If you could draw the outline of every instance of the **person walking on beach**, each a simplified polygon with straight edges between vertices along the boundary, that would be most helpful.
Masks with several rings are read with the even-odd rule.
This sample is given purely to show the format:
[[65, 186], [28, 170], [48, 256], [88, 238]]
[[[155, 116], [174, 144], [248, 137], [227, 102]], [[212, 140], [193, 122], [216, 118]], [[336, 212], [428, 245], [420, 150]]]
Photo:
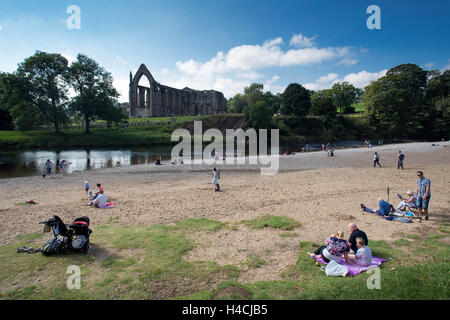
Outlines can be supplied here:
[[53, 168], [53, 164], [51, 160], [49, 159], [48, 159], [45, 164], [46, 173], [47, 175], [51, 174], [52, 168]]
[[221, 189], [218, 186], [218, 181], [220, 178], [220, 174], [215, 167], [213, 170], [213, 181], [214, 189], [217, 191]]
[[422, 209], [425, 214], [425, 220], [428, 220], [428, 208], [431, 195], [430, 186], [431, 188], [431, 183], [430, 179], [426, 178], [423, 173], [422, 171], [417, 171], [417, 178], [418, 176], [417, 183], [418, 185], [416, 194], [417, 196], [416, 205], [419, 211], [419, 218], [422, 219]]
[[374, 152], [373, 164], [373, 168], [374, 166], [375, 168], [377, 163], [380, 168], [381, 168], [381, 166], [379, 162], [380, 158], [379, 154], [376, 152]]
[[398, 165], [397, 169], [400, 169], [400, 167], [403, 171], [404, 167], [404, 162], [405, 156], [401, 151], [400, 149], [398, 152], [397, 159], [398, 161]]

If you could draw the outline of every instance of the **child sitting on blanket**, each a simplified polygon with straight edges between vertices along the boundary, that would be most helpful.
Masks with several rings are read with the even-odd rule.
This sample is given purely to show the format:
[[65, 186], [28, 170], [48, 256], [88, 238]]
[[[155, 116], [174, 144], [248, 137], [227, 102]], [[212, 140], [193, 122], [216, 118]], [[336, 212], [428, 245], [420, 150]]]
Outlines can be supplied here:
[[367, 245], [366, 247], [365, 242], [363, 238], [358, 237], [357, 239], [356, 237], [356, 244], [358, 249], [356, 253], [356, 255], [351, 254], [347, 255], [349, 256], [349, 261], [350, 261], [360, 266], [366, 266], [364, 267], [371, 265], [372, 261], [372, 254], [371, 250]]

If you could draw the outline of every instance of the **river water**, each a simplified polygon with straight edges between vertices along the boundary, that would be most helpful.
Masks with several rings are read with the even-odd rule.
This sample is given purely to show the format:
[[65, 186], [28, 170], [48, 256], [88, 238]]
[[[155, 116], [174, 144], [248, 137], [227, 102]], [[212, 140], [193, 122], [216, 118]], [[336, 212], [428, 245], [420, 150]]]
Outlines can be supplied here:
[[[26, 176], [41, 175], [43, 171], [45, 163], [49, 158], [54, 164], [53, 174], [58, 161], [66, 160], [67, 165], [64, 169], [64, 173], [71, 173], [93, 169], [144, 164], [153, 164], [158, 156], [164, 161], [171, 159], [172, 146], [156, 146], [147, 148], [135, 149], [99, 149], [85, 150], [81, 149], [69, 150], [26, 150], [0, 151], [0, 178], [22, 177]], [[362, 142], [358, 141], [342, 141], [332, 145], [337, 148], [345, 148], [358, 147], [362, 146]], [[280, 146], [280, 154], [287, 151], [296, 152], [300, 152], [304, 146]], [[310, 143], [310, 151], [316, 151], [321, 150], [321, 143]]]

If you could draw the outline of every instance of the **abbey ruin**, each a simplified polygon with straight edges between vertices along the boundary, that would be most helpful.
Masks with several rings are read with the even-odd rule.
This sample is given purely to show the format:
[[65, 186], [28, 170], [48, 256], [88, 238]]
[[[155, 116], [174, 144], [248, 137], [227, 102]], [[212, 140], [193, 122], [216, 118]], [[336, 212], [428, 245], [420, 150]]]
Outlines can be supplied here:
[[[227, 102], [222, 92], [211, 90], [194, 90], [187, 87], [183, 89], [176, 89], [168, 86], [162, 85], [156, 82], [146, 66], [142, 64], [134, 76], [130, 73], [129, 98], [130, 107], [129, 114], [132, 117], [155, 117], [170, 116], [197, 115], [220, 114], [225, 113], [227, 109]], [[150, 87], [143, 86], [139, 85], [139, 81], [143, 76], [147, 77]]]

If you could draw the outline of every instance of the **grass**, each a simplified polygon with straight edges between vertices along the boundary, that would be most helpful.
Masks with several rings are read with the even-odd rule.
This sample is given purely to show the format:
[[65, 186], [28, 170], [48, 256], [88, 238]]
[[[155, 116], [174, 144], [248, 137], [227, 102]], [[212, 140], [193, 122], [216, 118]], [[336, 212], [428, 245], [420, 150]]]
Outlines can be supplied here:
[[260, 229], [268, 227], [285, 230], [291, 230], [301, 225], [298, 221], [286, 216], [265, 215], [259, 218], [248, 220], [242, 221], [249, 226], [255, 229]]
[[[380, 299], [396, 300], [403, 299], [450, 299], [448, 290], [450, 267], [447, 225], [443, 225], [436, 231], [421, 235], [409, 235], [404, 239], [393, 241], [380, 241], [370, 240], [369, 244], [374, 255], [389, 260], [380, 267], [381, 289], [369, 289], [366, 284], [373, 274], [363, 273], [354, 277], [327, 277], [312, 261], [305, 251], [316, 250], [313, 242], [299, 242], [299, 252], [296, 263], [281, 272], [282, 280], [239, 283], [240, 265], [219, 265], [212, 261], [185, 261], [182, 257], [196, 246], [190, 235], [200, 232], [215, 232], [229, 225], [220, 222], [202, 218], [181, 220], [172, 225], [128, 226], [116, 226], [114, 216], [109, 223], [96, 227], [91, 237], [92, 248], [89, 254], [72, 254], [49, 257], [38, 254], [16, 254], [16, 249], [23, 245], [38, 247], [49, 236], [36, 233], [15, 238], [11, 244], [0, 247], [0, 299], [213, 299], [221, 291], [220, 299], [365, 299], [369, 300]], [[81, 267], [81, 290], [70, 290], [66, 288], [67, 268], [70, 264]], [[258, 219], [257, 226], [270, 225], [276, 228], [289, 228], [297, 224], [293, 221], [286, 225], [286, 217], [264, 216]], [[267, 263], [263, 258], [248, 254], [245, 264], [251, 268], [259, 268]]]
[[259, 268], [262, 266], [267, 264], [267, 263], [264, 259], [257, 257], [253, 255], [248, 255], [247, 259], [245, 262], [246, 265], [252, 268]]

